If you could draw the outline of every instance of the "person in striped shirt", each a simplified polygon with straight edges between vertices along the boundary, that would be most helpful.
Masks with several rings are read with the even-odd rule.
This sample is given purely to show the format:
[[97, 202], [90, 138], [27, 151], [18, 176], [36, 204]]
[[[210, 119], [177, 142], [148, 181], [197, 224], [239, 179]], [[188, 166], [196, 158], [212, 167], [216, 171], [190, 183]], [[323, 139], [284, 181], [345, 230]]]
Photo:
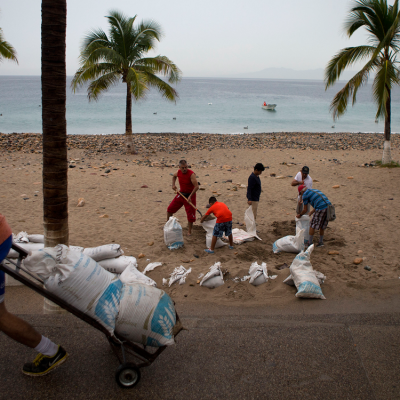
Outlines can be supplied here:
[[307, 209], [306, 205], [310, 203], [313, 208], [313, 210], [309, 212], [309, 216], [312, 217], [310, 224], [309, 233], [309, 242], [306, 244], [310, 246], [313, 242], [313, 237], [315, 230], [319, 230], [320, 234], [319, 242], [316, 247], [320, 247], [324, 246], [323, 242], [324, 232], [328, 224], [327, 215], [327, 211], [328, 205], [331, 205], [331, 203], [325, 194], [320, 191], [316, 189], [309, 189], [304, 185], [299, 187], [301, 199], [304, 205], [303, 211], [297, 215], [297, 219], [298, 218], [307, 213]]

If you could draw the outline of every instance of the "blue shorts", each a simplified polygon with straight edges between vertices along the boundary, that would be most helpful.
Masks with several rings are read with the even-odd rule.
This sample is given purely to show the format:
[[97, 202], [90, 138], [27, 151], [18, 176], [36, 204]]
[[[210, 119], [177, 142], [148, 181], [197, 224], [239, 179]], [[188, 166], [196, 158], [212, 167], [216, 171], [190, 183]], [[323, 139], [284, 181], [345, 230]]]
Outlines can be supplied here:
[[216, 223], [214, 227], [213, 234], [213, 236], [219, 237], [219, 238], [223, 237], [224, 232], [226, 237], [230, 236], [232, 233], [232, 221], [227, 221], [229, 222]]
[[[0, 245], [0, 263], [4, 260], [8, 253], [11, 247], [12, 243], [12, 236], [9, 237], [9, 238]], [[0, 302], [1, 304], [4, 300], [5, 286], [5, 275], [3, 271], [0, 271]]]

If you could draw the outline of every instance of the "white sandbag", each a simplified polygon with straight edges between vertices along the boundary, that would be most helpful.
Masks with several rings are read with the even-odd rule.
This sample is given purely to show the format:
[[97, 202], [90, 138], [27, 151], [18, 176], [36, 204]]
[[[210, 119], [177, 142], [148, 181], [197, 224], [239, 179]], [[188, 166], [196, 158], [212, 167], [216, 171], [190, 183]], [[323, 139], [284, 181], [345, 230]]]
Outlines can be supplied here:
[[235, 244], [241, 244], [245, 242], [252, 241], [256, 238], [260, 240], [262, 239], [257, 235], [256, 228], [256, 223], [254, 217], [253, 211], [251, 205], [245, 212], [244, 219], [246, 226], [247, 232], [241, 229], [235, 228], [232, 230], [233, 242]]
[[221, 270], [221, 263], [217, 262], [209, 268], [210, 271], [204, 276], [200, 283], [200, 286], [204, 286], [211, 289], [218, 287], [224, 284], [223, 275], [222, 271]]
[[137, 269], [136, 264], [132, 263], [130, 263], [121, 274], [119, 278], [123, 284], [130, 284], [139, 283], [155, 287], [157, 287], [157, 285], [155, 281], [145, 275]]
[[260, 266], [257, 262], [253, 262], [255, 263], [252, 263], [249, 269], [250, 280], [249, 283], [255, 286], [258, 286], [263, 283], [265, 283], [268, 281], [267, 264], [263, 262]]
[[43, 278], [46, 289], [71, 305], [92, 317], [105, 327], [112, 335], [119, 307], [119, 302], [123, 285], [117, 276], [106, 271], [96, 262], [85, 254], [71, 250], [66, 245], [59, 245], [55, 247], [32, 252], [25, 260], [24, 265], [31, 272], [36, 273]]
[[297, 234], [298, 230], [304, 230], [304, 241], [307, 241], [307, 243], [309, 239], [309, 235], [310, 221], [311, 219], [309, 215], [303, 215], [299, 218], [295, 217], [296, 225], [296, 232]]
[[92, 248], [85, 248], [82, 253], [90, 257], [96, 261], [99, 261], [107, 259], [115, 258], [119, 256], [124, 254], [124, 253], [119, 244], [106, 244], [108, 245], [104, 245]]
[[168, 282], [169, 288], [174, 282], [179, 281], [180, 286], [181, 285], [185, 283], [186, 278], [192, 271], [190, 267], [187, 271], [185, 267], [181, 266], [180, 267], [176, 267], [174, 270], [170, 275], [169, 284]]
[[17, 234], [18, 235], [13, 235], [13, 242], [17, 244], [22, 243], [28, 243], [29, 241], [27, 232], [22, 231]]
[[320, 285], [313, 269], [310, 260], [310, 256], [314, 248], [314, 245], [310, 245], [306, 251], [303, 251], [295, 257], [290, 267], [290, 271], [294, 282], [297, 289], [296, 297], [325, 299], [325, 298], [321, 290]]
[[75, 251], [82, 253], [83, 253], [84, 249], [84, 247], [78, 246], [69, 246], [69, 249]]
[[184, 245], [183, 239], [182, 228], [178, 221], [176, 217], [173, 216], [172, 215], [164, 226], [164, 239], [165, 243], [170, 250], [178, 249]]
[[109, 272], [117, 274], [121, 274], [128, 266], [128, 265], [133, 264], [137, 269], [137, 261], [135, 257], [131, 256], [120, 256], [120, 257], [102, 260], [98, 262], [101, 266]]
[[[319, 271], [313, 270], [314, 273], [320, 285], [324, 283], [326, 279], [326, 276], [320, 272]], [[291, 274], [282, 282], [290, 286], [295, 286], [295, 284]]]
[[32, 234], [27, 236], [29, 240], [29, 242], [38, 243], [44, 243], [44, 235], [40, 234]]
[[[29, 242], [27, 243], [16, 243], [16, 245], [17, 245], [23, 249], [28, 252], [35, 251], [45, 248], [43, 243], [33, 243]], [[17, 258], [19, 257], [19, 253], [11, 248], [7, 256], [9, 258]]]
[[233, 228], [232, 231], [233, 243], [236, 244], [241, 244], [245, 242], [247, 242], [254, 241], [255, 237], [251, 234], [250, 234], [243, 230], [238, 228]]
[[172, 299], [163, 291], [154, 287], [140, 284], [133, 284], [131, 285], [124, 285], [120, 301], [120, 307], [116, 323], [115, 331], [121, 336], [129, 341], [142, 344], [148, 346], [157, 347], [174, 344], [173, 328], [176, 323], [176, 313]]
[[286, 236], [280, 239], [273, 243], [273, 252], [278, 253], [282, 251], [287, 252], [291, 252], [298, 253], [304, 249], [304, 229], [300, 230], [297, 230], [296, 236]]
[[160, 262], [152, 262], [154, 263], [149, 263], [145, 268], [143, 271], [143, 274], [147, 274], [146, 273], [153, 270], [157, 267], [162, 265], [162, 263]]
[[[211, 243], [213, 235], [213, 231], [216, 223], [216, 219], [215, 218], [213, 219], [207, 220], [202, 223], [202, 226], [206, 232], [206, 247], [209, 248], [211, 247]], [[219, 248], [224, 246], [228, 244], [224, 242], [219, 238], [218, 238], [216, 243], [215, 248]]]

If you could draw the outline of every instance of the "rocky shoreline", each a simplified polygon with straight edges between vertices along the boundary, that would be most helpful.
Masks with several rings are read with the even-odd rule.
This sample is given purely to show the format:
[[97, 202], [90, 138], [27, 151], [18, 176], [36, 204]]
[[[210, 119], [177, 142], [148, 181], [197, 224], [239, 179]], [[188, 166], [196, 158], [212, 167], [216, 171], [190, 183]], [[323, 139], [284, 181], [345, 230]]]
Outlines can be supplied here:
[[[145, 154], [163, 152], [171, 154], [187, 151], [225, 149], [280, 149], [321, 150], [360, 150], [383, 149], [384, 134], [368, 133], [320, 133], [298, 132], [281, 132], [277, 133], [242, 134], [232, 135], [194, 133], [189, 134], [161, 133], [133, 134], [134, 144], [139, 154]], [[68, 149], [82, 149], [86, 155], [104, 153], [125, 154], [125, 146], [124, 135], [69, 135], [67, 139], [68, 143]], [[31, 133], [14, 133], [8, 134], [0, 133], [0, 152], [42, 153], [42, 135]], [[400, 135], [393, 134], [391, 138], [392, 148], [398, 148], [400, 143]]]

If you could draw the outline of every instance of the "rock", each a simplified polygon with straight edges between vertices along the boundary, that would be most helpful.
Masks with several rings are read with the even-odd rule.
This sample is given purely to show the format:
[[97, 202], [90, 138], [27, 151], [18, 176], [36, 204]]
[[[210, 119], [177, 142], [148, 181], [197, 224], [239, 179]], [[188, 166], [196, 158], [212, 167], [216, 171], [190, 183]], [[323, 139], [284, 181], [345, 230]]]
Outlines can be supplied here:
[[270, 173], [270, 174], [271, 177], [275, 177], [277, 175], [274, 173]]
[[195, 283], [200, 284], [200, 280], [196, 280], [198, 281]]
[[77, 207], [82, 207], [85, 205], [85, 201], [84, 198], [79, 198], [78, 201]]
[[287, 177], [284, 176], [277, 176], [276, 179], [283, 179]]
[[141, 253], [138, 255], [139, 260], [140, 258], [144, 258], [145, 256], [145, 254]]
[[107, 174], [108, 174], [112, 171], [110, 169], [106, 169], [105, 172]]
[[154, 245], [154, 241], [149, 242], [148, 243], [147, 242], [148, 246], [153, 246]]
[[136, 175], [135, 174], [131, 174], [131, 177], [136, 177]]
[[199, 258], [199, 257], [197, 254], [193, 254], [193, 255], [195, 258]]
[[341, 185], [335, 185], [331, 187], [334, 188], [336, 189], [341, 187], [339, 186]]
[[205, 188], [204, 187], [200, 187], [199, 190], [205, 190]]
[[142, 185], [141, 188], [148, 188], [148, 186], [146, 185]]
[[364, 252], [362, 250], [357, 250], [359, 251], [356, 253], [361, 254]]
[[364, 269], [368, 271], [371, 271], [371, 267], [367, 266], [365, 266]]
[[328, 252], [328, 255], [339, 255], [340, 254], [339, 251], [333, 250], [332, 250]]
[[355, 179], [351, 176], [350, 176], [346, 179]]
[[106, 214], [102, 214], [104, 215], [100, 215], [99, 218], [108, 218], [110, 217]]
[[363, 262], [363, 259], [361, 258], [355, 258], [353, 262], [353, 263], [357, 265]]

